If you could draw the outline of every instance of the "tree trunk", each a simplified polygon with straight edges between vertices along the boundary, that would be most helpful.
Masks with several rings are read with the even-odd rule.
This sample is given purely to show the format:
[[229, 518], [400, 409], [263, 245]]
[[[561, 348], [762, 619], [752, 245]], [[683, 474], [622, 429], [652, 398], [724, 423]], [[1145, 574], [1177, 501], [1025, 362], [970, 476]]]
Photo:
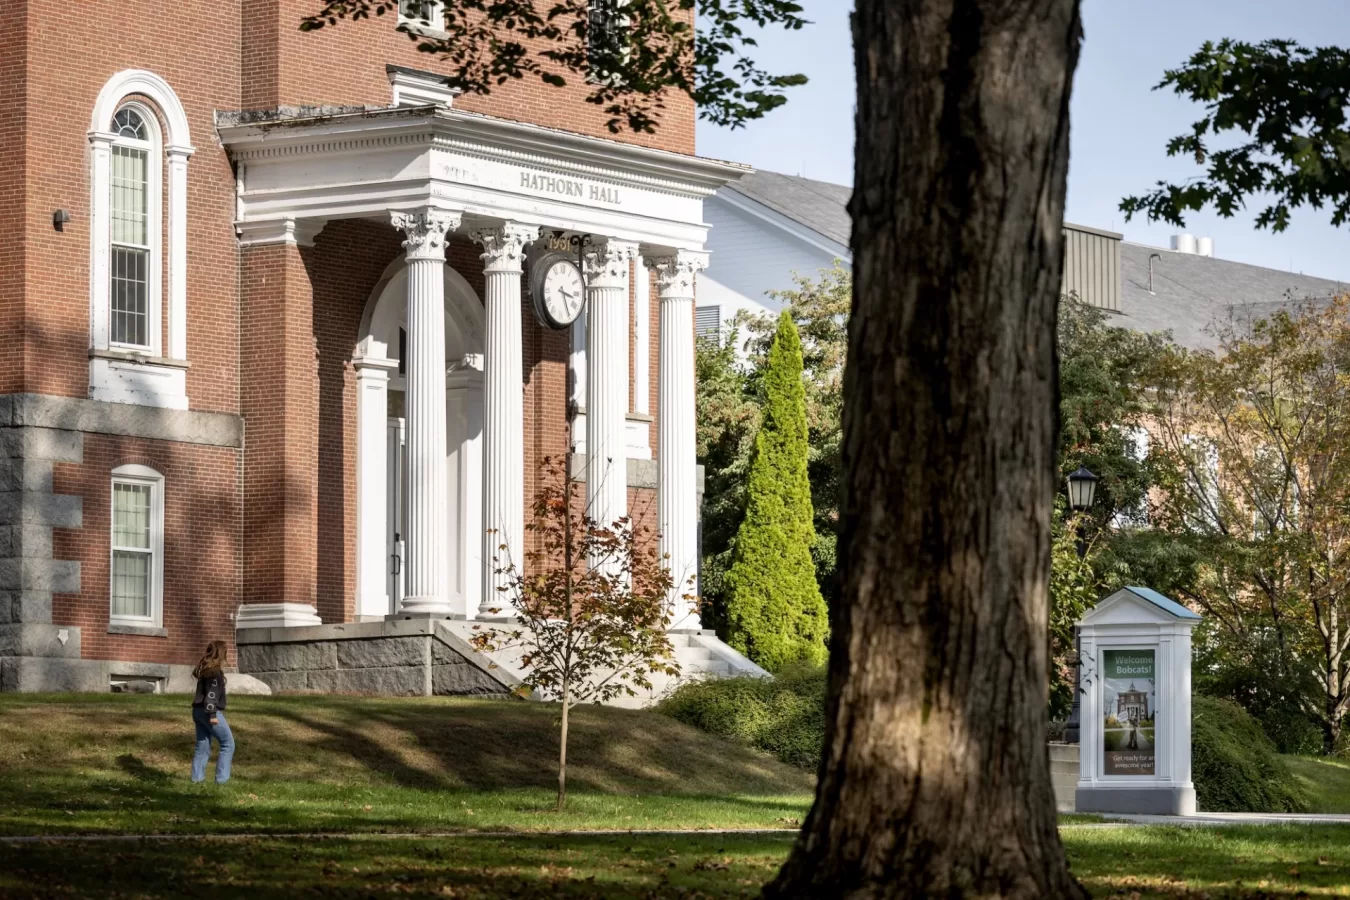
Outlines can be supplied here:
[[1081, 39], [1077, 0], [858, 0], [854, 20], [858, 89], [856, 178], [852, 209], [855, 288], [844, 395], [841, 566], [843, 595], [834, 616], [826, 738], [815, 804], [785, 868], [765, 890], [768, 898], [1086, 898], [1069, 873], [1057, 831], [1047, 752], [1047, 610], [1058, 408], [1055, 320], [1061, 279], [1070, 86]]
[[1326, 757], [1335, 755], [1340, 738], [1341, 726], [1339, 719], [1330, 714], [1322, 718], [1321, 724], [1323, 732], [1323, 753]]
[[560, 812], [565, 808], [566, 798], [566, 765], [569, 719], [569, 711], [571, 703], [570, 686], [565, 686], [563, 695], [562, 706], [558, 782], [558, 791], [556, 805], [556, 811]]

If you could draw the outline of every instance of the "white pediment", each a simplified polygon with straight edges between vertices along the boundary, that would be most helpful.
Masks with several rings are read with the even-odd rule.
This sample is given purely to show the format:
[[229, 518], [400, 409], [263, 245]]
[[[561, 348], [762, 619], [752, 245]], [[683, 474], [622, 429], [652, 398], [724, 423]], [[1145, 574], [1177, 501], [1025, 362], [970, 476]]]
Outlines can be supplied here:
[[390, 210], [430, 205], [462, 212], [466, 224], [507, 220], [553, 229], [633, 240], [648, 248], [702, 250], [709, 229], [703, 218], [703, 199], [750, 170], [746, 167], [506, 120], [450, 108], [423, 107], [411, 109], [302, 110], [294, 113], [220, 115], [217, 128], [238, 168], [239, 227], [242, 233], [254, 222], [386, 217]]
[[1159, 625], [1194, 624], [1200, 617], [1161, 594], [1143, 589], [1122, 588], [1104, 599], [1085, 613], [1078, 624], [1082, 626], [1126, 625]]

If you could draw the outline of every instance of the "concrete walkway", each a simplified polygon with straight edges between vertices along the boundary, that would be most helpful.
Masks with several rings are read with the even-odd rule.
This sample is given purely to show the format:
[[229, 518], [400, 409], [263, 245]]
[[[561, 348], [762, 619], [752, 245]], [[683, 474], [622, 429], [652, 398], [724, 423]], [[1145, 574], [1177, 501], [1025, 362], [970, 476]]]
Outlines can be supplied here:
[[[1350, 814], [1276, 814], [1254, 813], [1201, 812], [1191, 816], [1176, 816], [1129, 814], [1100, 814], [1109, 821], [1098, 823], [1084, 823], [1095, 827], [1114, 824], [1197, 826], [1265, 825], [1350, 825]], [[1072, 824], [1060, 827], [1077, 827]]]

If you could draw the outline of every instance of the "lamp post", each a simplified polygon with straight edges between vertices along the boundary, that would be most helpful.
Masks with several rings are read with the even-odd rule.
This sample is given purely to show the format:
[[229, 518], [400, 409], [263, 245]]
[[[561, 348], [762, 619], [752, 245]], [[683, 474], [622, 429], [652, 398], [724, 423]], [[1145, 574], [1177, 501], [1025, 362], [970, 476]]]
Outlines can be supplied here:
[[[1067, 477], [1069, 505], [1073, 512], [1084, 512], [1091, 508], [1094, 501], [1098, 477], [1085, 467], [1081, 466]], [[1075, 744], [1079, 743], [1081, 706], [1081, 640], [1075, 624], [1075, 656], [1073, 665], [1075, 673], [1074, 689], [1070, 714], [1066, 727], [1065, 739], [1068, 743]], [[1087, 547], [1084, 530], [1080, 524], [1077, 529], [1076, 549], [1080, 560], [1085, 559]]]

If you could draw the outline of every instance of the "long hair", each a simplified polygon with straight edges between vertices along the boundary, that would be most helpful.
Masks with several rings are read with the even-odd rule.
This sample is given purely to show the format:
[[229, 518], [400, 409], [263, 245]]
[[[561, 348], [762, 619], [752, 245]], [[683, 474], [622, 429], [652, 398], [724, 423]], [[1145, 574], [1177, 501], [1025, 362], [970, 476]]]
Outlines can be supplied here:
[[198, 678], [209, 677], [220, 674], [226, 662], [228, 650], [226, 642], [219, 640], [213, 640], [208, 645], [205, 653], [193, 671], [193, 675]]

